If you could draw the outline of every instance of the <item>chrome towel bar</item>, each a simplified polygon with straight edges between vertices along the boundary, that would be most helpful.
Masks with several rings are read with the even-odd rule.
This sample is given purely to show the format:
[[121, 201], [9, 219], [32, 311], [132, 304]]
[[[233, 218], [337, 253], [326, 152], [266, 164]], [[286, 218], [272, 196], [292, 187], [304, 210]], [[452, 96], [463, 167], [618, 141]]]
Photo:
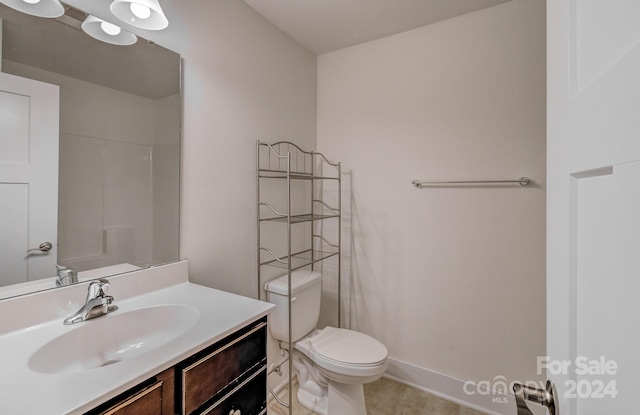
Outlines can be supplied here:
[[467, 180], [463, 181], [422, 181], [418, 179], [411, 180], [411, 184], [416, 187], [425, 186], [460, 185], [490, 184], [502, 184], [517, 183], [522, 186], [526, 186], [530, 183], [530, 179], [526, 177], [522, 177], [517, 180], [479, 180], [471, 181]]

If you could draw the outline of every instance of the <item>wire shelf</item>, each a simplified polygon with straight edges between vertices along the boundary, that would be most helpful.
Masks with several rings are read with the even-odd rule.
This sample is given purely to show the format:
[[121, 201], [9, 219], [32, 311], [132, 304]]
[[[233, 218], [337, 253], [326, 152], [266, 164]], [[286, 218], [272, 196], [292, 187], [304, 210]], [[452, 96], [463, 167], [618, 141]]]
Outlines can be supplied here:
[[[291, 255], [291, 269], [292, 271], [303, 268], [315, 263], [329, 258], [338, 254], [338, 252], [333, 252], [314, 250], [306, 250]], [[285, 259], [284, 263], [277, 261], [279, 260], [274, 259], [263, 262], [259, 265], [266, 265], [283, 269], [289, 269], [289, 265], [286, 260], [286, 256], [279, 259]]]
[[[291, 215], [291, 223], [300, 223], [313, 221], [326, 219], [333, 218], [337, 218], [341, 215], [335, 214], [328, 215], [312, 214], [302, 214], [298, 215]], [[287, 216], [277, 217], [261, 218], [260, 221], [267, 221], [276, 222], [287, 223]]]
[[339, 180], [339, 177], [324, 176], [320, 176], [308, 174], [298, 173], [292, 173], [287, 176], [286, 171], [260, 170], [259, 176], [260, 178], [281, 179], [285, 179], [288, 177], [295, 180]]
[[[257, 177], [256, 184], [257, 206], [257, 290], [259, 300], [264, 293], [261, 266], [271, 266], [282, 270], [293, 271], [307, 267], [314, 271], [313, 264], [335, 256], [337, 260], [337, 327], [341, 327], [341, 292], [340, 251], [341, 241], [340, 232], [337, 233], [337, 241], [331, 242], [320, 235], [316, 235], [314, 230], [323, 219], [337, 218], [337, 229], [341, 229], [341, 163], [331, 163], [322, 153], [303, 150], [292, 142], [282, 141], [270, 144], [257, 141]], [[286, 254], [280, 257], [272, 250], [261, 244], [261, 227], [267, 222], [285, 224], [273, 228], [282, 228], [272, 235], [286, 235]], [[308, 242], [292, 241], [292, 223], [308, 223], [309, 237]], [[328, 187], [332, 190], [337, 182], [337, 197], [336, 206], [332, 206], [323, 201], [321, 196], [315, 196], [325, 191], [323, 180], [333, 181]], [[288, 403], [275, 398], [277, 402], [285, 407], [289, 415], [293, 415], [292, 397], [293, 365], [288, 366]], [[279, 196], [281, 212], [271, 204], [261, 199], [261, 183], [270, 184], [263, 190], [269, 190], [272, 199]], [[295, 193], [295, 203], [302, 199], [311, 202], [311, 207], [302, 208], [303, 214], [292, 214], [292, 193]], [[291, 334], [292, 316], [288, 311], [289, 338], [287, 343], [292, 344]], [[286, 188], [266, 179], [286, 179]], [[287, 350], [279, 341], [280, 352]], [[307, 183], [297, 182], [294, 186], [293, 180], [303, 180]], [[295, 253], [291, 252], [306, 247], [311, 247]], [[280, 366], [268, 373], [279, 372]], [[273, 193], [274, 188], [283, 194]], [[291, 291], [287, 296], [292, 302]], [[325, 250], [313, 250], [314, 246]], [[285, 249], [280, 245], [280, 252]], [[317, 204], [323, 205], [317, 209]], [[269, 231], [275, 231], [269, 226]]]

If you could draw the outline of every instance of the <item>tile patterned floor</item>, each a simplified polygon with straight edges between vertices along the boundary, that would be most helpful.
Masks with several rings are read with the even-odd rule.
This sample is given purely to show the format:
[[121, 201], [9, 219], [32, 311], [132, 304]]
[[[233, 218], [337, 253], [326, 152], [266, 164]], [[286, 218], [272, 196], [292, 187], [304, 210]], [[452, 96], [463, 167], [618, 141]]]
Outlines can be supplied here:
[[[481, 412], [467, 408], [429, 394], [423, 391], [383, 378], [375, 382], [365, 385], [365, 398], [368, 415], [485, 415]], [[274, 401], [268, 409], [268, 415], [288, 415], [287, 410]], [[314, 415], [312, 412], [303, 407], [294, 398], [294, 415]], [[287, 390], [285, 389], [279, 395], [281, 399], [287, 399]]]

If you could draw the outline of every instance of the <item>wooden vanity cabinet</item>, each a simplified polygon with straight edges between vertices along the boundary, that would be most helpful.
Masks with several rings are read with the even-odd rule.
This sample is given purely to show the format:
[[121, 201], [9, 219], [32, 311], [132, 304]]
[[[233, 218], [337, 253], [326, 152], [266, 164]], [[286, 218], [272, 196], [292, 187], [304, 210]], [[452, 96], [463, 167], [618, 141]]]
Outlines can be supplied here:
[[90, 411], [86, 415], [245, 415], [259, 415], [266, 414], [266, 386], [267, 374], [266, 351], [267, 326], [265, 317], [250, 324], [174, 366]]

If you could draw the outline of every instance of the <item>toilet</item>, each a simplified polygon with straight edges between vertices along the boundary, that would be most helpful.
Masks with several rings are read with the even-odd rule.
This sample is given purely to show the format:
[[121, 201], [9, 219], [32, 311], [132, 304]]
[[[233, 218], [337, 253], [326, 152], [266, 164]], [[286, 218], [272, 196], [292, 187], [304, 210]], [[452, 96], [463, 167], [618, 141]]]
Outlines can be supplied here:
[[[318, 271], [298, 270], [291, 273], [291, 337], [294, 347], [291, 357], [299, 385], [297, 396], [298, 400], [303, 406], [320, 415], [366, 415], [363, 387], [364, 383], [372, 382], [380, 378], [386, 370], [388, 353], [387, 348], [376, 339], [356, 331], [332, 327], [326, 327], [321, 330], [316, 329], [320, 311], [320, 307], [322, 275]], [[273, 337], [288, 344], [289, 309], [288, 304], [288, 274], [265, 283], [268, 301], [276, 305], [270, 317], [270, 332]]]

